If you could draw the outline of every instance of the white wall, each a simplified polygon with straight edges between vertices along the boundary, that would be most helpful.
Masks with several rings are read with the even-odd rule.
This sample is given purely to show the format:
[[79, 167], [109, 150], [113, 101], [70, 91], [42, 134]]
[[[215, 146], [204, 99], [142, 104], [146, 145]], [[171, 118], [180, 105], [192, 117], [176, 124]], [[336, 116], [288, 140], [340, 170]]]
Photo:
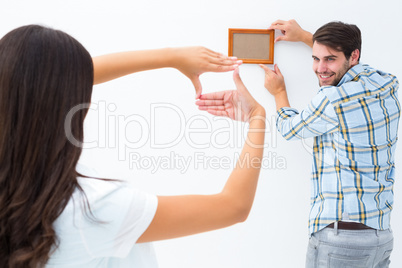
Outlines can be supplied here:
[[[306, 30], [314, 31], [327, 21], [338, 20], [359, 25], [363, 35], [362, 62], [402, 77], [400, 46], [402, 42], [401, 3], [396, 0], [380, 2], [376, 1], [254, 0], [245, 1], [201, 0], [194, 1], [176, 0], [165, 1], [159, 0], [135, 1], [122, 0], [106, 1], [54, 1], [35, 0], [3, 3], [0, 12], [0, 36], [16, 27], [32, 23], [38, 23], [64, 30], [78, 39], [94, 56], [112, 52], [174, 46], [201, 45], [227, 54], [227, 28], [265, 28], [276, 19], [296, 19]], [[207, 194], [219, 191], [230, 173], [236, 153], [241, 151], [243, 125], [223, 120], [214, 121], [213, 117], [199, 112], [194, 105], [194, 91], [189, 80], [172, 68], [132, 75], [94, 88], [92, 109], [86, 121], [86, 141], [98, 142], [97, 148], [85, 149], [82, 161], [95, 167], [106, 177], [127, 179], [147, 191], [162, 195], [196, 193]], [[307, 224], [309, 208], [309, 179], [311, 160], [309, 143], [287, 142], [277, 135], [274, 124], [274, 102], [263, 86], [264, 73], [257, 65], [243, 65], [240, 70], [243, 80], [255, 98], [267, 108], [268, 120], [267, 147], [265, 151], [265, 167], [261, 172], [261, 178], [253, 209], [247, 221], [229, 228], [184, 238], [155, 243], [161, 267], [303, 267], [307, 242]], [[311, 50], [303, 44], [279, 42], [275, 47], [275, 60], [285, 77], [292, 106], [302, 109], [319, 88], [312, 70]], [[391, 267], [402, 267], [402, 187], [400, 183], [402, 163], [401, 145], [396, 156], [397, 175], [395, 189], [395, 205], [392, 222], [396, 239]], [[200, 77], [206, 92], [235, 88], [230, 73], [222, 74], [205, 74]], [[145, 167], [150, 159], [166, 161], [171, 154], [170, 162], [159, 166], [158, 170], [136, 168]], [[182, 173], [177, 161], [179, 157], [190, 161], [190, 167]], [[176, 140], [175, 145], [156, 148], [155, 143], [172, 143]], [[204, 133], [193, 134], [195, 127], [204, 129]], [[207, 148], [194, 148], [196, 144], [207, 143]], [[219, 169], [215, 161], [224, 161]], [[155, 115], [151, 121], [151, 109]], [[134, 158], [141, 157], [141, 163]]]

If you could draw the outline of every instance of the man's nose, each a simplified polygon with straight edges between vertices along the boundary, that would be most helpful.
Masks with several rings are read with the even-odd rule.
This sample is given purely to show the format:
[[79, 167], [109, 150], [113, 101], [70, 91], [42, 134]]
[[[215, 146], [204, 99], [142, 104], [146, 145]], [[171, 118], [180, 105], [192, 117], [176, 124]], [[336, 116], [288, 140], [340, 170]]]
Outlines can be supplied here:
[[317, 68], [317, 72], [322, 73], [326, 72], [327, 70], [327, 65], [324, 61], [320, 61], [318, 64]]

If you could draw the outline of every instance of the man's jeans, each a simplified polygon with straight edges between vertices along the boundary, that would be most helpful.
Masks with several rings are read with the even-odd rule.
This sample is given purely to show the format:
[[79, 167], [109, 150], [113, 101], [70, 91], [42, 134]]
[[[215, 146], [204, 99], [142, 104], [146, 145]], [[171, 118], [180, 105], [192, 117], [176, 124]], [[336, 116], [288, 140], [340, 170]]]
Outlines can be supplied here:
[[381, 231], [373, 229], [355, 230], [341, 230], [336, 228], [325, 228], [320, 231], [313, 234], [310, 239], [308, 247], [306, 262], [306, 268], [346, 268], [350, 267], [357, 268], [366, 268], [370, 267], [377, 268], [388, 268], [390, 262], [389, 258], [393, 248], [393, 235], [391, 230], [387, 230]]

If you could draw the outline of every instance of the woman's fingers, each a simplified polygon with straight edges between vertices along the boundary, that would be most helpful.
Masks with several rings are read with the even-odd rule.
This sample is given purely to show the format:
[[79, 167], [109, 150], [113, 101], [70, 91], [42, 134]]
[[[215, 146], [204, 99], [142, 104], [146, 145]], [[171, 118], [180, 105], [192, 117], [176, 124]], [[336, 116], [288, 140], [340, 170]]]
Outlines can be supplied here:
[[236, 69], [237, 67], [243, 63], [241, 60], [237, 60], [237, 58], [232, 58], [234, 59], [228, 58], [221, 58], [223, 59], [212, 58], [210, 62], [210, 68], [215, 72], [223, 72], [232, 71]]
[[243, 82], [240, 76], [239, 72], [239, 68], [238, 69], [237, 67], [233, 73], [233, 79], [235, 83], [236, 87], [239, 91], [245, 93], [243, 92], [248, 92], [248, 91]]
[[200, 95], [201, 97], [202, 91], [202, 87], [201, 83], [199, 79], [199, 76], [197, 76], [192, 78], [191, 77], [191, 82], [192, 82], [195, 89], [196, 94], [195, 99], [199, 99]]
[[216, 52], [208, 48], [204, 47], [202, 47], [204, 51], [208, 54], [213, 57], [220, 57], [223, 56], [221, 57], [225, 56], [221, 53]]
[[198, 100], [197, 102], [196, 100], [196, 105], [201, 106], [217, 106], [224, 105], [224, 101], [222, 100]]
[[199, 110], [210, 111], [208, 110], [224, 111], [226, 110], [225, 106], [198, 106]]
[[227, 112], [226, 111], [216, 110], [207, 110], [208, 113], [216, 116], [220, 116], [229, 117]]
[[204, 110], [206, 111], [211, 110], [224, 111], [225, 109], [224, 101], [222, 100], [198, 100], [196, 103], [197, 107], [198, 105], [199, 110]]
[[217, 92], [214, 92], [210, 93], [202, 94], [199, 99], [202, 100], [223, 100], [225, 95], [228, 92], [226, 91], [221, 91]]
[[208, 60], [210, 65], [209, 68], [213, 71], [218, 72], [222, 72], [231, 71], [233, 70], [238, 66], [242, 64], [242, 61], [237, 59], [237, 57], [229, 57], [220, 53], [216, 52], [213, 51], [205, 48], [206, 55], [208, 56]]

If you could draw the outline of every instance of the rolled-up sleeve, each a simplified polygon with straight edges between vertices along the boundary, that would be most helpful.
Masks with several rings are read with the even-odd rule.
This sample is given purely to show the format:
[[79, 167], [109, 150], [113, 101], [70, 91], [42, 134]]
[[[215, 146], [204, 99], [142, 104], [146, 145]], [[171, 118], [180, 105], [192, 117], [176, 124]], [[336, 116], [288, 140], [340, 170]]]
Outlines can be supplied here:
[[277, 111], [276, 122], [277, 129], [286, 140], [299, 139], [313, 137], [336, 131], [339, 125], [339, 121], [334, 108], [329, 99], [320, 91], [312, 100], [308, 106], [299, 113], [297, 109], [286, 107], [281, 108]]

